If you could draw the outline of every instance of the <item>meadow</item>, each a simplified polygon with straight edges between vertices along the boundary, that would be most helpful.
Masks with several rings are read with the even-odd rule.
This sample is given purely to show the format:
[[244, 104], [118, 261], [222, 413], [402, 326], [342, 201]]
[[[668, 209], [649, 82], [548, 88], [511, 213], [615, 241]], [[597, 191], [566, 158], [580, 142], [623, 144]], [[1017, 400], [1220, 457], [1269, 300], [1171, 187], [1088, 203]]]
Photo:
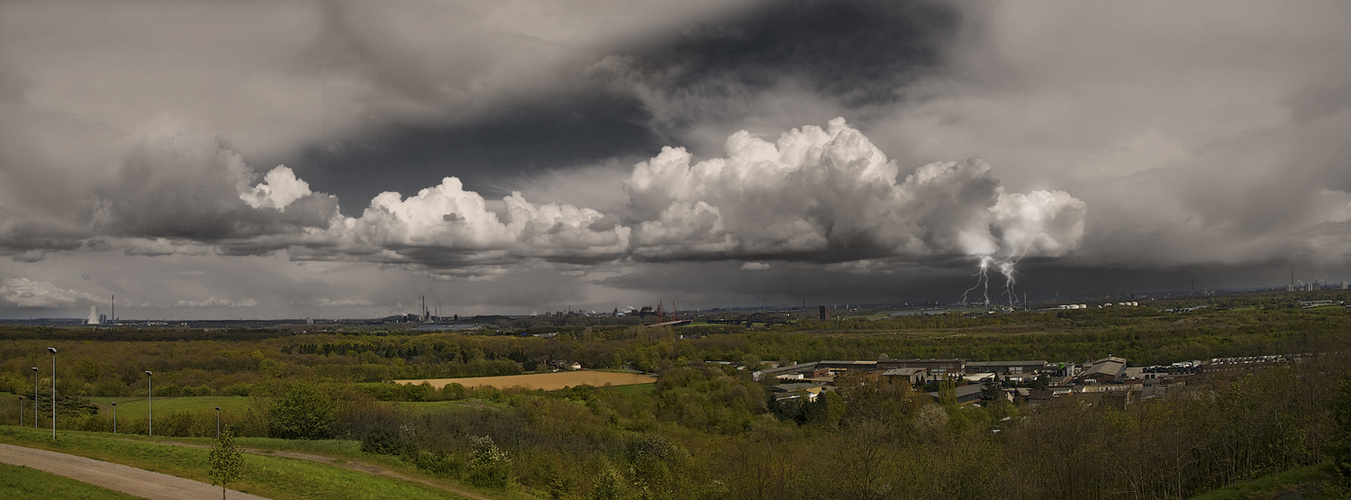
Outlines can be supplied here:
[[427, 384], [438, 390], [452, 384], [459, 384], [465, 387], [493, 387], [499, 389], [518, 387], [523, 389], [552, 391], [574, 386], [587, 385], [596, 387], [650, 384], [656, 382], [656, 377], [636, 373], [584, 370], [504, 376], [428, 379], [395, 380], [394, 383], [416, 385]]

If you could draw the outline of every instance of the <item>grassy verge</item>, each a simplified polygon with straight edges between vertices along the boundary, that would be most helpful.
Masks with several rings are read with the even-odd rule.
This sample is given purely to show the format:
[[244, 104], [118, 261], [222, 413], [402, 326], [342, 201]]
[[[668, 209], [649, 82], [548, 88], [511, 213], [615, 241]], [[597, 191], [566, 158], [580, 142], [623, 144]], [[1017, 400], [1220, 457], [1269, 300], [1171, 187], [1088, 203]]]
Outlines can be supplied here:
[[1260, 477], [1252, 480], [1234, 484], [1193, 497], [1193, 500], [1251, 500], [1285, 498], [1304, 498], [1308, 499], [1333, 498], [1324, 495], [1327, 484], [1335, 478], [1335, 471], [1330, 463], [1324, 463]]
[[91, 485], [72, 479], [25, 467], [0, 464], [0, 498], [51, 498], [105, 500], [133, 500], [137, 497]]
[[[269, 456], [245, 455], [244, 477], [230, 488], [279, 500], [323, 498], [327, 500], [381, 498], [426, 499], [461, 498], [446, 491], [419, 484], [364, 473], [315, 462]], [[207, 459], [208, 449], [161, 444], [150, 438], [116, 437], [100, 433], [61, 431], [56, 441], [40, 431], [6, 426], [0, 428], [0, 442], [45, 449], [103, 460], [209, 483]], [[333, 450], [345, 456], [358, 451], [356, 443], [331, 442], [312, 442], [309, 450], [294, 450], [320, 453]], [[278, 443], [254, 443], [252, 439], [239, 442], [246, 447]], [[205, 444], [213, 441], [204, 439], [180, 439]]]

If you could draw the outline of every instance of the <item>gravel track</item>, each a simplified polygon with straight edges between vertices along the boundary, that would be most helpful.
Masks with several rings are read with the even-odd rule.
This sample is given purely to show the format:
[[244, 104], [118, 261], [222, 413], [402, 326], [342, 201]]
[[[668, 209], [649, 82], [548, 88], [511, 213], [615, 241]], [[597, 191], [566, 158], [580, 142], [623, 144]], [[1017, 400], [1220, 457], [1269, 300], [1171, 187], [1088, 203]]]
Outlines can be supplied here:
[[[222, 490], [217, 486], [197, 481], [98, 460], [67, 454], [0, 443], [0, 462], [17, 466], [24, 466], [113, 490], [152, 500], [194, 500], [218, 498]], [[228, 489], [226, 498], [241, 500], [267, 500], [263, 497]]]

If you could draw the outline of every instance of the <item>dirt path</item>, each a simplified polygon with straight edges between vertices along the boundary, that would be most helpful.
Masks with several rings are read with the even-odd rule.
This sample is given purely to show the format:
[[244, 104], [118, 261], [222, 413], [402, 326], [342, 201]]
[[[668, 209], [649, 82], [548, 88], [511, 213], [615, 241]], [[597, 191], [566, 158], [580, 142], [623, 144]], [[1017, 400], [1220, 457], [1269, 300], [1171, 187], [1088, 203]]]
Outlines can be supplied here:
[[[12, 465], [29, 467], [38, 470], [71, 478], [76, 480], [151, 500], [192, 500], [216, 498], [221, 492], [219, 487], [197, 481], [144, 470], [118, 464], [67, 454], [0, 443], [0, 462]], [[228, 490], [227, 499], [267, 500], [262, 497], [232, 490]]]

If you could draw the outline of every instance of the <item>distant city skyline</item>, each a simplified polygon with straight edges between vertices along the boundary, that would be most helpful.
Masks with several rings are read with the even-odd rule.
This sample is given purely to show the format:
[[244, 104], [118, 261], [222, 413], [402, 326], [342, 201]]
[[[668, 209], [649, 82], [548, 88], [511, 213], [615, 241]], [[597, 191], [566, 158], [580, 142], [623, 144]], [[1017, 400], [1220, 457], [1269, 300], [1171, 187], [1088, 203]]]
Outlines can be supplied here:
[[418, 296], [448, 315], [612, 309], [675, 302], [697, 308], [774, 304], [894, 303], [985, 299], [984, 268], [991, 302], [1015, 298], [1264, 287], [1351, 279], [1351, 65], [1351, 7], [1344, 2], [1017, 2], [842, 2], [776, 1], [595, 2], [564, 7], [526, 2], [385, 2], [184, 3], [59, 1], [0, 4], [0, 318], [83, 317], [116, 294], [118, 316], [129, 318], [372, 318], [419, 311]]

